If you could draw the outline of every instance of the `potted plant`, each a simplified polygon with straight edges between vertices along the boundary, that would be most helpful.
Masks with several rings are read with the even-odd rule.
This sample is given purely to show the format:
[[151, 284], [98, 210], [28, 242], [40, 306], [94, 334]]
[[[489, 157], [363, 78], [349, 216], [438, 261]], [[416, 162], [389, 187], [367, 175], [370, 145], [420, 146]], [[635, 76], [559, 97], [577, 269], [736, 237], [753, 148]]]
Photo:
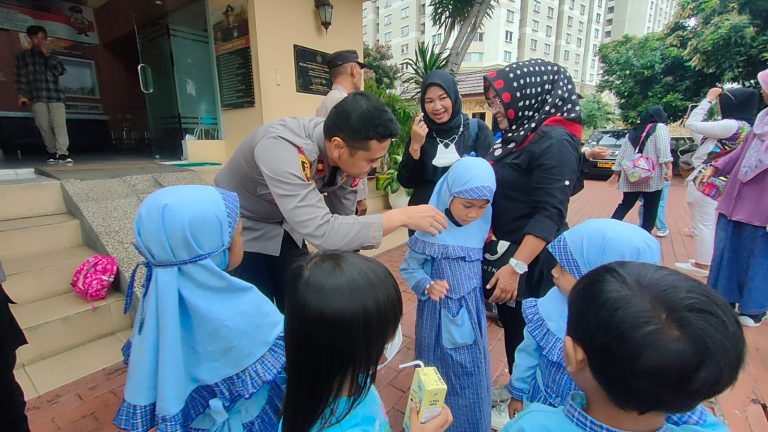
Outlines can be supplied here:
[[410, 191], [401, 187], [397, 180], [397, 172], [404, 150], [406, 141], [410, 135], [411, 125], [418, 111], [418, 106], [414, 103], [405, 99], [398, 95], [379, 88], [371, 80], [366, 82], [366, 90], [378, 96], [387, 107], [391, 110], [400, 126], [400, 134], [392, 140], [382, 166], [382, 170], [376, 177], [376, 189], [388, 193], [391, 208], [407, 207]]

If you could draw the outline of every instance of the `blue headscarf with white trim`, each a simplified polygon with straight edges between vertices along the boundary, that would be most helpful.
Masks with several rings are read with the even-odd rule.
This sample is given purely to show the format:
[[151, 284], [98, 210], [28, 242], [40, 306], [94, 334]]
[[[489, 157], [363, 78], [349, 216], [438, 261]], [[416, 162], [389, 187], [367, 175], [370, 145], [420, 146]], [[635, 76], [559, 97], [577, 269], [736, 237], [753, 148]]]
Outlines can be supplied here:
[[[449, 220], [448, 227], [441, 233], [435, 236], [422, 232], [417, 232], [409, 241], [409, 246], [417, 252], [423, 253], [436, 258], [450, 258], [465, 257], [469, 260], [482, 259], [482, 250], [491, 228], [492, 211], [490, 204], [481, 217], [468, 225], [458, 226]], [[454, 197], [469, 199], [483, 199], [492, 201], [496, 186], [496, 181], [493, 169], [489, 162], [481, 158], [466, 156], [456, 161], [442, 178], [438, 181], [428, 204], [441, 211], [446, 211]]]
[[284, 364], [284, 349], [282, 345], [283, 317], [272, 303], [252, 285], [229, 275], [225, 270], [228, 262], [228, 250], [239, 218], [239, 204], [236, 194], [207, 186], [175, 186], [158, 190], [147, 197], [140, 206], [134, 225], [136, 248], [146, 261], [147, 276], [132, 335], [124, 350], [128, 361], [128, 371], [123, 403], [115, 419], [115, 425], [131, 430], [140, 430], [157, 425], [157, 431], [186, 430], [192, 420], [208, 409], [210, 401], [229, 407], [261, 390], [279, 374]]

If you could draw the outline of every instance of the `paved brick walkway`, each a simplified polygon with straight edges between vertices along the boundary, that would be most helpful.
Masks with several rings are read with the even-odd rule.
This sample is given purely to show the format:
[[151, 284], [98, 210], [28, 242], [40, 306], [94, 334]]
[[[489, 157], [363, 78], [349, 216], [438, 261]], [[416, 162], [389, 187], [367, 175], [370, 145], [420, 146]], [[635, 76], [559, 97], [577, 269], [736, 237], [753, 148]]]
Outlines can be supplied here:
[[[117, 364], [29, 401], [28, 412], [33, 432], [63, 431], [84, 432], [113, 431], [111, 420], [119, 404], [125, 379], [125, 367]], [[745, 329], [749, 348], [747, 363], [736, 385], [717, 399], [716, 412], [725, 418], [731, 430], [737, 432], [767, 432], [768, 426], [768, 324], [756, 329]], [[414, 359], [414, 329], [416, 302], [415, 297], [398, 277], [401, 284], [404, 300], [403, 328], [404, 332], [403, 349], [379, 374], [376, 384], [387, 408], [393, 431], [400, 431], [408, 392], [413, 370], [397, 371], [393, 366]], [[683, 235], [682, 230], [689, 226], [689, 216], [680, 179], [677, 179], [670, 191], [667, 209], [667, 219], [672, 235], [661, 240], [665, 266], [675, 262], [688, 260], [693, 247], [692, 239]], [[569, 223], [573, 225], [585, 219], [610, 216], [621, 195], [605, 183], [589, 181], [585, 190], [575, 197], [569, 210]], [[489, 339], [492, 375], [497, 385], [508, 381], [501, 329], [489, 324]], [[379, 260], [396, 274], [406, 247], [402, 246], [378, 256]], [[627, 221], [637, 222], [634, 214]]]

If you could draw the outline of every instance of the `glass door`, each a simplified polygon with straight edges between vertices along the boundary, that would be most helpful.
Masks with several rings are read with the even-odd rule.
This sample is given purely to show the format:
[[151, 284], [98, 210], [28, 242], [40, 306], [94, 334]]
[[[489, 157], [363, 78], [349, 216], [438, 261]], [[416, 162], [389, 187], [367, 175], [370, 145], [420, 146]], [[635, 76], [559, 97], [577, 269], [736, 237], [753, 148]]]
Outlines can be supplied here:
[[169, 27], [164, 18], [144, 25], [138, 16], [134, 16], [134, 23], [137, 39], [140, 62], [137, 68], [141, 90], [144, 94], [146, 103], [151, 146], [154, 158], [180, 159], [182, 150], [182, 130], [178, 105]]

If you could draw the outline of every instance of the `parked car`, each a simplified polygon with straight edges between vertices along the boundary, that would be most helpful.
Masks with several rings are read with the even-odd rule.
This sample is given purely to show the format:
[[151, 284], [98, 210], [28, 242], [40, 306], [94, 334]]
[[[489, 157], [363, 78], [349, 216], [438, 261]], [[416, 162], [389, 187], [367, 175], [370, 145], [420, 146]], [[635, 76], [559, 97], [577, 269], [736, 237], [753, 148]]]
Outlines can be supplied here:
[[[608, 148], [611, 152], [609, 156], [605, 159], [596, 160], [588, 158], [584, 170], [587, 175], [591, 177], [610, 177], [613, 173], [612, 169], [621, 147], [626, 140], [630, 129], [609, 129], [594, 131], [590, 136], [584, 146], [590, 148], [596, 146], [602, 146]], [[671, 140], [670, 147], [673, 158], [673, 170], [675, 174], [679, 174], [679, 163], [680, 155], [690, 151], [695, 150], [694, 140], [686, 130], [677, 128], [670, 128], [670, 135]]]
[[607, 158], [598, 160], [587, 158], [584, 168], [585, 174], [590, 177], [598, 177], [605, 178], [610, 177], [613, 173], [612, 169], [622, 145], [626, 140], [630, 129], [610, 129], [606, 130], [597, 130], [592, 133], [585, 144], [586, 149], [598, 146], [606, 147], [610, 150], [610, 154]]

